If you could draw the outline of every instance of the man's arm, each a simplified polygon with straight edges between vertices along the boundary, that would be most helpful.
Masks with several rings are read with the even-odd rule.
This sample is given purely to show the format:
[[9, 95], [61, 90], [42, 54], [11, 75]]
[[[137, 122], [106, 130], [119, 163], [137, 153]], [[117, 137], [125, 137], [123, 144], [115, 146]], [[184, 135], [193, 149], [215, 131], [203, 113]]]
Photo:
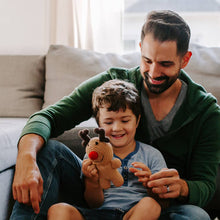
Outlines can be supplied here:
[[90, 82], [84, 83], [77, 88], [71, 95], [65, 97], [55, 104], [33, 114], [29, 119], [22, 132], [18, 147], [18, 153], [15, 170], [15, 174], [13, 184], [13, 197], [21, 203], [32, 205], [33, 209], [37, 214], [39, 211], [39, 203], [41, 200], [41, 196], [43, 192], [43, 180], [36, 161], [36, 154], [50, 137], [55, 137], [61, 134], [66, 130], [72, 128], [79, 123], [87, 119], [91, 116], [92, 112], [91, 108], [90, 108], [92, 88], [96, 87], [96, 83], [101, 84], [103, 80], [101, 75], [95, 80], [91, 79]]
[[12, 187], [13, 195], [14, 199], [21, 203], [28, 204], [32, 205], [33, 209], [34, 209], [35, 213], [39, 213], [40, 210], [39, 205], [43, 191], [43, 180], [36, 162], [36, 158], [37, 152], [41, 149], [44, 144], [44, 140], [41, 136], [34, 134], [27, 134], [20, 139], [18, 146], [18, 152], [13, 183]]

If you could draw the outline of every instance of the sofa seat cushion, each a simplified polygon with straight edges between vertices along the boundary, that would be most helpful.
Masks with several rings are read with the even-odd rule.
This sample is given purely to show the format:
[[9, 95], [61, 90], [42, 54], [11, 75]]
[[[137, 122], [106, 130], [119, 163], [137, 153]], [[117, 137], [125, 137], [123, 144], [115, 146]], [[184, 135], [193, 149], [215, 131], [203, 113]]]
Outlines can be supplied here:
[[15, 165], [16, 161], [17, 153], [17, 143], [22, 130], [27, 120], [27, 118], [0, 118], [0, 167], [0, 172], [1, 172]]

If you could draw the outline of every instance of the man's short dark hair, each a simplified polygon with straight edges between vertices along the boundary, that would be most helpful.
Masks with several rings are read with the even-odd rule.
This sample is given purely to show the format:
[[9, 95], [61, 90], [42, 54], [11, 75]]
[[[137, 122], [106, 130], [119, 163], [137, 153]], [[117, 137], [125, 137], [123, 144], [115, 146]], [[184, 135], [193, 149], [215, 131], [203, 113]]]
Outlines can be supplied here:
[[153, 34], [154, 39], [160, 41], [160, 42], [169, 41], [176, 41], [177, 45], [177, 54], [183, 56], [188, 51], [190, 36], [191, 35], [189, 26], [188, 25], [181, 16], [174, 12], [169, 10], [163, 10], [159, 11], [153, 11], [148, 14], [146, 21], [143, 26], [142, 28], [141, 37], [142, 44], [145, 37], [145, 35], [150, 33]]

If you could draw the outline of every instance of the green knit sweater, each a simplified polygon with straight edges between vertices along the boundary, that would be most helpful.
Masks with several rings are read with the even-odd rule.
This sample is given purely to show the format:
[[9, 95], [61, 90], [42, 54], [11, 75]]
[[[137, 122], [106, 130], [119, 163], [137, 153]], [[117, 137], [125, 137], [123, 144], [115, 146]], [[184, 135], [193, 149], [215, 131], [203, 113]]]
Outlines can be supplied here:
[[[212, 197], [215, 191], [216, 185], [216, 178], [217, 168], [220, 161], [220, 108], [216, 103], [216, 99], [210, 94], [205, 91], [203, 87], [193, 82], [185, 72], [181, 69], [180, 78], [187, 83], [188, 87], [187, 94], [183, 104], [178, 111], [169, 130], [166, 135], [150, 143], [146, 117], [143, 114], [136, 135], [137, 140], [150, 144], [161, 151], [166, 161], [169, 168], [176, 168], [182, 178], [186, 180], [189, 187], [189, 196], [188, 203], [203, 207]], [[55, 104], [32, 115], [24, 128], [21, 136], [30, 133], [35, 133], [40, 135], [47, 141], [50, 137], [54, 137], [63, 133], [64, 131], [72, 128], [81, 122], [88, 119], [92, 116], [91, 101], [92, 93], [94, 89], [105, 81], [112, 79], [117, 78], [129, 81], [135, 84], [140, 94], [143, 81], [139, 67], [131, 69], [112, 68], [109, 70], [99, 74], [83, 83], [73, 91], [70, 95], [65, 97]]]

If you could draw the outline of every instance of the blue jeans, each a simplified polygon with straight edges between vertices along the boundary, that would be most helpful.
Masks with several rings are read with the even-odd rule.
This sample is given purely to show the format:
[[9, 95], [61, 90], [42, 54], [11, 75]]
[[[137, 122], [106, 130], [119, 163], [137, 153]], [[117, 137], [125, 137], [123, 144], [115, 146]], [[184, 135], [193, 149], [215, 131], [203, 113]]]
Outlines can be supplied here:
[[[177, 206], [172, 206], [162, 212], [160, 217], [159, 220], [210, 220], [210, 218], [206, 212], [202, 209], [196, 206], [190, 205], [175, 205]], [[122, 220], [124, 215], [125, 215], [128, 210], [123, 210], [118, 208], [105, 210], [104, 208], [103, 210], [97, 209], [90, 209], [86, 208], [76, 207], [81, 213], [86, 220]]]
[[[37, 157], [37, 161], [42, 177], [44, 181], [43, 185], [44, 191], [42, 196], [42, 200], [40, 204], [40, 214], [35, 214], [31, 206], [21, 204], [16, 201], [10, 218], [12, 220], [40, 220], [47, 219], [47, 212], [50, 206], [59, 201], [64, 201], [70, 204], [80, 206], [87, 206], [83, 198], [84, 186], [80, 178], [81, 170], [81, 160], [70, 150], [66, 146], [59, 142], [53, 140], [49, 140], [47, 145], [42, 148]], [[60, 195], [62, 195], [62, 200], [60, 199]]]
[[176, 220], [210, 220], [210, 218], [207, 212], [201, 208], [197, 206], [191, 205], [173, 205], [161, 212], [161, 218], [160, 216], [159, 220], [169, 220], [167, 219]]
[[81, 214], [83, 215], [84, 219], [89, 220], [122, 220], [124, 215], [126, 214], [126, 211], [123, 210], [119, 208], [111, 209], [91, 209], [79, 207], [76, 207]]
[[[29, 206], [15, 202], [10, 220], [42, 220], [47, 219], [47, 212], [50, 206], [57, 202], [62, 201], [80, 207], [86, 207], [86, 204], [83, 198], [84, 186], [80, 178], [81, 168], [81, 160], [70, 150], [63, 144], [53, 140], [50, 140], [46, 146], [42, 148], [37, 157], [37, 162], [42, 176], [44, 181], [43, 188], [44, 186], [44, 192], [42, 196], [42, 200], [40, 206], [40, 214], [35, 214], [31, 206]], [[208, 214], [202, 209], [196, 206], [188, 205], [180, 205], [176, 206], [172, 206], [164, 211], [163, 211], [161, 215], [160, 220], [188, 220], [186, 219], [195, 220], [210, 220]], [[119, 215], [123, 216], [122, 213], [117, 211], [115, 213], [113, 210], [113, 215]], [[60, 200], [60, 194], [62, 194], [62, 200]], [[100, 212], [101, 216], [104, 213]], [[103, 220], [106, 218], [102, 218]]]

